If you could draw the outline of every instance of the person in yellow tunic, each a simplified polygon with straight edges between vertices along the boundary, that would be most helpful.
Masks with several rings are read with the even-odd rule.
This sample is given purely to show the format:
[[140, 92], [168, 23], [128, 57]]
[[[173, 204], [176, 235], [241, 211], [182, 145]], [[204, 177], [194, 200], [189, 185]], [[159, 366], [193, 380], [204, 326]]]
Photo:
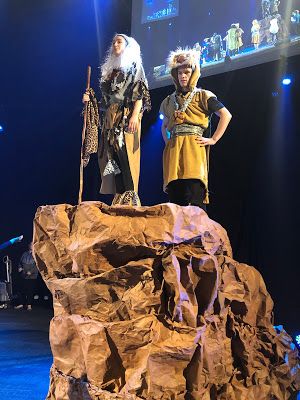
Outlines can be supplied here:
[[[168, 193], [169, 201], [182, 206], [195, 205], [205, 209], [208, 202], [208, 176], [207, 153], [206, 148], [216, 144], [223, 135], [231, 119], [230, 113], [211, 91], [196, 88], [200, 76], [199, 53], [191, 49], [184, 50], [179, 48], [175, 52], [171, 52], [168, 59], [168, 63], [175, 86], [176, 91], [164, 99], [161, 105], [160, 111], [164, 116], [162, 124], [162, 133], [165, 145], [163, 160], [164, 190]], [[209, 125], [210, 116], [213, 112], [219, 116], [219, 121], [213, 136], [207, 139], [203, 134]]]
[[251, 42], [253, 43], [255, 50], [257, 50], [259, 46], [260, 42], [260, 23], [256, 19], [252, 21], [251, 35], [252, 37]]

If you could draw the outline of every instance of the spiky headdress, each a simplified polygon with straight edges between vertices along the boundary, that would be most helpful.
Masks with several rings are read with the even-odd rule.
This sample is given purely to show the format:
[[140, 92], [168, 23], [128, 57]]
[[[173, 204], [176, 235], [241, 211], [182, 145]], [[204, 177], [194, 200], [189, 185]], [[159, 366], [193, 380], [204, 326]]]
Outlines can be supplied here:
[[196, 66], [199, 66], [200, 60], [200, 52], [194, 49], [178, 47], [175, 51], [171, 51], [168, 57], [167, 61], [167, 65], [170, 70], [172, 70], [182, 66], [189, 66], [194, 70]]

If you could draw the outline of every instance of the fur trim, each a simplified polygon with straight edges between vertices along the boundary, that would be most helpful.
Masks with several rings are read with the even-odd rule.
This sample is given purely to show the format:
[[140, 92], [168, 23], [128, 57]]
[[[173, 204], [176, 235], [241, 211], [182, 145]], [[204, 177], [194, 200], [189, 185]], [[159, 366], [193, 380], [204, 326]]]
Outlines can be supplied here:
[[175, 51], [171, 51], [168, 57], [167, 61], [167, 65], [170, 70], [172, 70], [185, 65], [189, 66], [193, 69], [200, 64], [200, 52], [194, 49], [178, 47]]

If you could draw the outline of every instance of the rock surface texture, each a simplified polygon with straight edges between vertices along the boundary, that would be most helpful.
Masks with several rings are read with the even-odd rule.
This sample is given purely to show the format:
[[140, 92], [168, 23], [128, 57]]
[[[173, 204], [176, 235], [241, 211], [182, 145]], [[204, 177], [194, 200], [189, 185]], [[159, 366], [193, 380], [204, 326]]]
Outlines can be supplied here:
[[83, 202], [79, 206], [63, 205], [39, 207], [34, 222], [34, 251], [38, 267], [54, 298], [54, 315], [50, 327], [50, 341], [54, 359], [51, 371], [48, 400], [105, 400], [116, 399], [179, 400], [183, 399], [198, 400], [286, 400], [299, 388], [299, 358], [290, 338], [283, 329], [274, 328], [272, 322], [273, 303], [259, 272], [251, 266], [233, 261], [227, 233], [219, 224], [211, 220], [203, 210], [195, 207], [181, 207], [171, 204], [134, 208], [123, 206], [110, 207], [100, 202]]

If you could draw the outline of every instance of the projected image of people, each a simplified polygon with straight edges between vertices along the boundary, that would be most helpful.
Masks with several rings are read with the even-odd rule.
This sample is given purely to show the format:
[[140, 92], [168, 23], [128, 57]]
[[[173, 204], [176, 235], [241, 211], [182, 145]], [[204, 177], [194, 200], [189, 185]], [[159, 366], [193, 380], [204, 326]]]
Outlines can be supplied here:
[[[207, 1], [191, 0], [185, 2], [181, 0], [133, 0], [132, 33], [145, 49], [151, 48], [151, 52], [144, 51], [144, 64], [151, 88], [157, 87], [171, 83], [171, 78], [164, 55], [173, 48], [180, 47], [192, 48], [199, 51], [203, 76], [270, 61], [285, 56], [294, 55], [300, 53], [300, 22], [299, 18], [300, 0], [244, 0], [242, 8], [239, 0], [224, 1], [214, 0]], [[153, 48], [152, 43], [160, 43], [157, 47]]]
[[143, 23], [173, 17], [178, 15], [178, 4], [179, 0], [146, 0], [143, 2], [142, 21]]

